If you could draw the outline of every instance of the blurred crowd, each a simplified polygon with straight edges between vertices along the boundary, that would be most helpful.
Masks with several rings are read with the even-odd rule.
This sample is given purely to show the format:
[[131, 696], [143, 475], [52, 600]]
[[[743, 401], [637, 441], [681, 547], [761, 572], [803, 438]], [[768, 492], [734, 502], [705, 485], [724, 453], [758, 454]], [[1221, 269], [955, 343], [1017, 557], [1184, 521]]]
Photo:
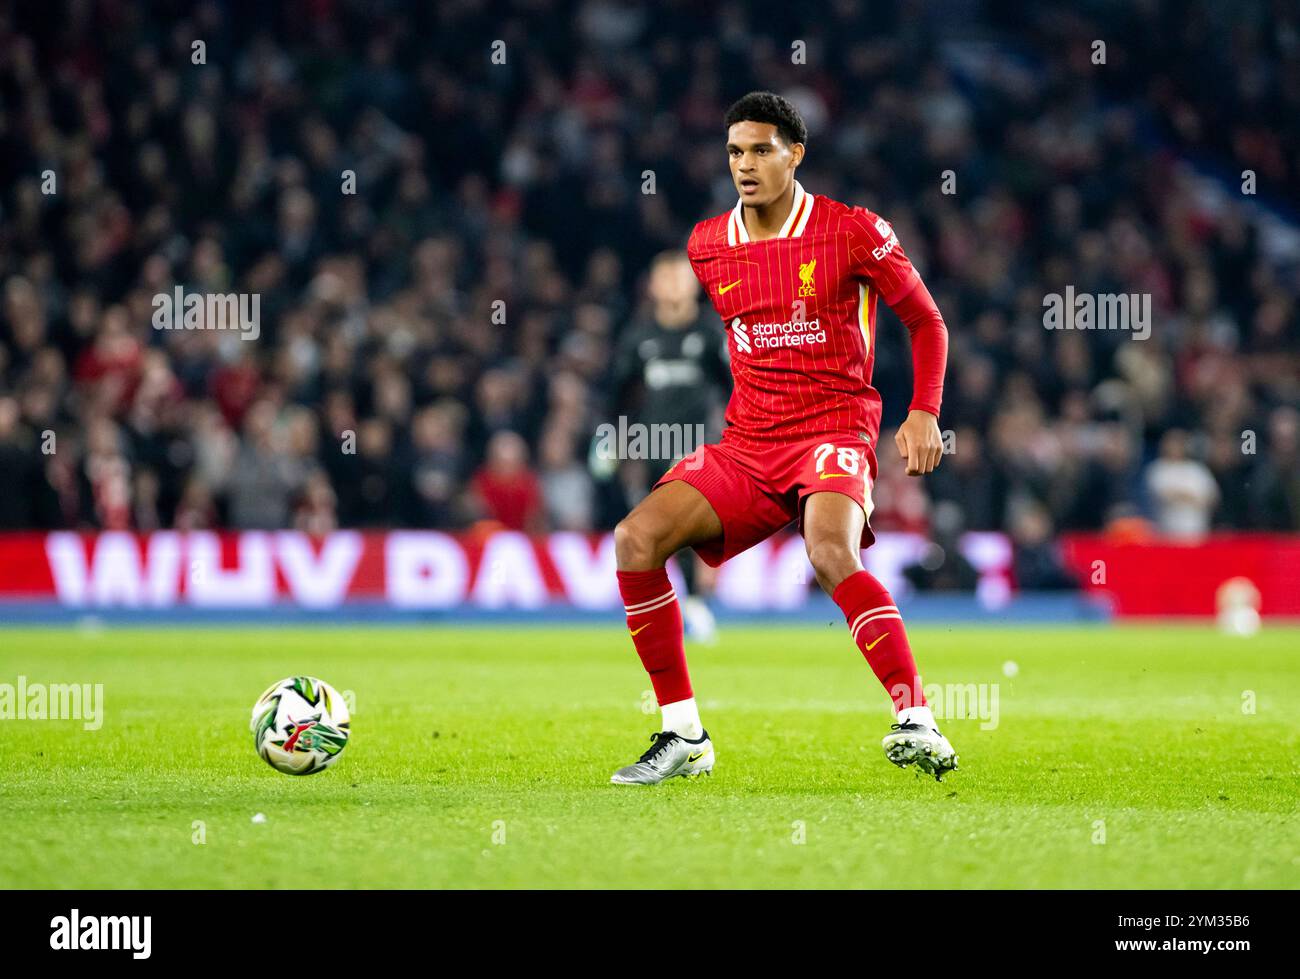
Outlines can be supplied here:
[[[1071, 4], [831, 2], [815, 14], [799, 5], [453, 0], [421, 6], [338, 0], [259, 5], [53, 1], [0, 7], [0, 528], [468, 527], [484, 520], [527, 530], [608, 528], [626, 511], [637, 477], [590, 464], [593, 435], [621, 409], [608, 370], [620, 337], [646, 314], [645, 273], [654, 254], [683, 246], [692, 223], [733, 205], [721, 120], [728, 102], [756, 87], [783, 92], [800, 106], [811, 129], [802, 185], [887, 216], [946, 316], [952, 345], [943, 418], [953, 450], [932, 478], [910, 481], [886, 452], [876, 493], [875, 529], [1008, 530], [1028, 551], [1064, 530], [1139, 526], [1189, 538], [1216, 528], [1300, 530], [1300, 278], [1296, 256], [1263, 234], [1254, 210], [1300, 185], [1300, 19], [1291, 3]], [[1075, 291], [1152, 295], [1151, 334], [1044, 329], [1044, 294]], [[181, 286], [187, 293], [259, 295], [260, 334], [153, 329], [153, 298]], [[882, 312], [875, 374], [888, 428], [902, 420], [911, 390], [906, 330]], [[1221, 175], [1215, 195], [1191, 162]], [[1257, 196], [1240, 194], [1244, 169], [1255, 173]], [[1094, 38], [1108, 38], [1105, 64], [1095, 64]]]

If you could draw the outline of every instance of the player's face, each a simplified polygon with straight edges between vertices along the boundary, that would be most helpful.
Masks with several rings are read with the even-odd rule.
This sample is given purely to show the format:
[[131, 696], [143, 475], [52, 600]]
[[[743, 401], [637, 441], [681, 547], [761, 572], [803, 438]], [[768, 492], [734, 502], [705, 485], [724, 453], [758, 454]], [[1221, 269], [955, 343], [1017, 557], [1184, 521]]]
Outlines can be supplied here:
[[733, 181], [745, 206], [761, 207], [776, 201], [790, 186], [795, 170], [802, 159], [804, 148], [802, 143], [786, 144], [778, 134], [777, 127], [773, 124], [748, 121], [740, 121], [729, 127], [727, 149]]

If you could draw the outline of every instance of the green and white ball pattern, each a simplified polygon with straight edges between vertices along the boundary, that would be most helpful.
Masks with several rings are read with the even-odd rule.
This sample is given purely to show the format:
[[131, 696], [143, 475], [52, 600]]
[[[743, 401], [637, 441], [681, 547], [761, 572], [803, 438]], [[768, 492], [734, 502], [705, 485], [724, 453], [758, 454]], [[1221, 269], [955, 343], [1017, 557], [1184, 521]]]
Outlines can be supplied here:
[[275, 683], [264, 692], [253, 707], [250, 725], [258, 754], [278, 771], [293, 775], [306, 775], [321, 771], [336, 761], [349, 740], [350, 713], [342, 695], [328, 683], [311, 676], [293, 676]]

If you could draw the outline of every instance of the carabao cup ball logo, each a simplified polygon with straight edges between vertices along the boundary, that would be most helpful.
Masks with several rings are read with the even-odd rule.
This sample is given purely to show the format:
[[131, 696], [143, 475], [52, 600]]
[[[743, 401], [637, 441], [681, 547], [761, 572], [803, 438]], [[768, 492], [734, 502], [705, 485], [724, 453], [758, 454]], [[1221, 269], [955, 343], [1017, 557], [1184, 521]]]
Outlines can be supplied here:
[[335, 762], [348, 742], [351, 717], [343, 697], [332, 686], [314, 677], [295, 676], [281, 680], [267, 689], [253, 706], [250, 724], [258, 754], [274, 768], [287, 774], [304, 775], [321, 771]]

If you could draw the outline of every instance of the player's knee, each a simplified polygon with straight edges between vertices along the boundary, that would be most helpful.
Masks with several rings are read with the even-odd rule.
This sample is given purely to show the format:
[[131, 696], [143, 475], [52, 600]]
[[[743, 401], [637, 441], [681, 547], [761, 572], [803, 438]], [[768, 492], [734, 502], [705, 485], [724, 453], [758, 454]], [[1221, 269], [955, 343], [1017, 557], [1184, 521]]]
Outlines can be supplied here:
[[661, 535], [656, 533], [651, 522], [639, 519], [633, 514], [619, 522], [615, 527], [614, 536], [617, 563], [620, 570], [649, 570], [661, 566], [666, 559], [666, 555], [661, 556], [662, 546]]
[[807, 554], [819, 582], [828, 593], [844, 580], [861, 569], [860, 556], [854, 549], [843, 542], [831, 540], [827, 541], [807, 542]]

